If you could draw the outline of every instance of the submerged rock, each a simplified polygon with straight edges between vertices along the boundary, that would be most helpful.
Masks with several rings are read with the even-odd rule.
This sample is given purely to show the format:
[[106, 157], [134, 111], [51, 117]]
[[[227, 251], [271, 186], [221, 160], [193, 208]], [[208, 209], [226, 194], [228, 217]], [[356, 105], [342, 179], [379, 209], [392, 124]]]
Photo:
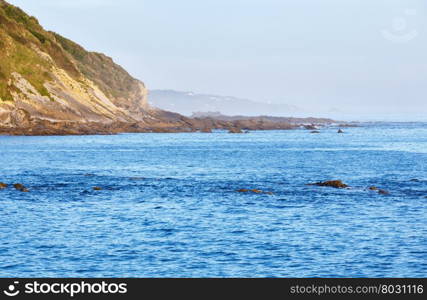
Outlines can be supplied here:
[[372, 186], [368, 188], [369, 190], [378, 192], [379, 194], [386, 195], [390, 194], [387, 190], [381, 189], [377, 187], [373, 186]]
[[18, 183], [13, 185], [15, 189], [20, 191], [23, 192], [29, 192], [29, 190], [23, 185]]
[[340, 180], [334, 180], [330, 181], [320, 182], [309, 184], [307, 185], [322, 186], [336, 188], [342, 189], [346, 188], [350, 187], [349, 186], [345, 184]]
[[273, 193], [271, 192], [265, 192], [261, 190], [255, 189], [241, 189], [236, 192], [244, 193], [248, 193], [263, 194], [273, 195]]
[[388, 190], [378, 189], [378, 193], [384, 195], [388, 195], [391, 193], [387, 191]]
[[0, 182], [0, 190], [4, 189], [8, 187], [8, 185], [2, 182]]

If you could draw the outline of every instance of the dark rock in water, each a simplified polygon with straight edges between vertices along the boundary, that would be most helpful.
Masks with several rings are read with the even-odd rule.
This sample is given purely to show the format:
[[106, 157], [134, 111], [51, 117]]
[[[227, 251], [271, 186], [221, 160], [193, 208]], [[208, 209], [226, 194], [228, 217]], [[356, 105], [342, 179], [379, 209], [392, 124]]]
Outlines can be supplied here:
[[256, 189], [252, 189], [251, 192], [259, 194], [260, 194], [264, 192], [261, 190]]
[[345, 184], [340, 180], [332, 180], [334, 181], [317, 182], [319, 183], [307, 184], [310, 185], [321, 186], [337, 188], [342, 189], [349, 187], [349, 186]]
[[199, 132], [206, 133], [212, 133], [212, 129], [210, 128], [204, 128]]
[[341, 129], [339, 129], [338, 132], [339, 133], [341, 134], [345, 132]]
[[312, 124], [310, 125], [305, 125], [304, 128], [308, 130], [315, 130], [318, 128], [314, 125]]
[[248, 130], [247, 130], [243, 133], [248, 134], [251, 132]]
[[378, 188], [378, 193], [384, 195], [389, 195], [390, 194], [387, 190], [379, 189]]
[[409, 181], [414, 182], [420, 182], [420, 180], [418, 179], [412, 179]]
[[8, 185], [2, 182], [0, 182], [0, 190], [4, 189], [8, 187]]
[[103, 189], [100, 187], [93, 187], [93, 190], [97, 191], [101, 191]]
[[239, 128], [234, 127], [229, 129], [229, 133], [236, 134], [241, 134], [244, 132]]
[[386, 195], [390, 194], [387, 190], [381, 189], [374, 186], [372, 186], [368, 188], [369, 190], [378, 192], [379, 194]]
[[83, 175], [86, 177], [93, 177], [97, 175], [94, 174], [88, 173]]
[[20, 191], [23, 192], [29, 192], [29, 190], [23, 185], [18, 183], [13, 185], [15, 189]]
[[13, 185], [15, 189], [20, 189], [24, 188], [24, 185], [18, 183]]
[[312, 134], [318, 134], [321, 132], [316, 130], [315, 130], [310, 132]]

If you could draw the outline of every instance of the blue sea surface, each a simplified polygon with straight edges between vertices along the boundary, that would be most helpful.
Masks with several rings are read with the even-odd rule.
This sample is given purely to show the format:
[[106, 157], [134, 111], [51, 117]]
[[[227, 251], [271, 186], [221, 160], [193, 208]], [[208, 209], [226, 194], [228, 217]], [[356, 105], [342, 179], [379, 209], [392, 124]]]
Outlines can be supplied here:
[[[12, 186], [0, 191], [0, 277], [427, 277], [427, 123], [372, 123], [356, 128], [345, 128], [345, 134], [337, 134], [337, 128], [322, 129], [320, 134], [311, 134], [306, 130], [252, 132], [248, 134], [213, 133], [143, 134], [123, 134], [114, 136], [0, 137], [0, 182], [24, 184], [31, 192], [25, 193], [15, 190]], [[350, 190], [305, 185], [314, 182], [339, 179], [350, 185]], [[258, 189], [275, 194], [238, 193], [238, 189]], [[369, 185], [390, 191], [389, 196], [368, 190]], [[94, 186], [102, 187], [100, 191], [93, 190]]]

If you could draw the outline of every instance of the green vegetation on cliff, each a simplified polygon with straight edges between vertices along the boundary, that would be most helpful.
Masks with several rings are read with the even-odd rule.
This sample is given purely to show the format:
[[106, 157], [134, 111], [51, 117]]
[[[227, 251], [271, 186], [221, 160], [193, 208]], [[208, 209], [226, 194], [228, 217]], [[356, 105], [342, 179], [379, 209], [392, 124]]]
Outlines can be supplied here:
[[15, 88], [8, 85], [12, 72], [20, 73], [26, 79], [43, 95], [48, 95], [47, 91], [43, 85], [49, 79], [49, 72], [50, 67], [49, 63], [40, 56], [35, 50], [31, 48], [30, 44], [42, 44], [39, 39], [42, 35], [42, 29], [35, 18], [30, 17], [18, 8], [1, 1], [0, 4], [0, 97], [5, 101], [13, 100], [11, 93]]
[[[50, 96], [43, 84], [52, 79], [50, 73], [53, 66], [63, 69], [70, 76], [79, 81], [84, 78], [91, 79], [107, 96], [117, 99], [127, 99], [138, 86], [139, 81], [133, 78], [122, 68], [114, 63], [112, 59], [102, 54], [87, 51], [77, 44], [53, 32], [45, 31], [39, 23], [36, 18], [28, 15], [19, 8], [8, 3], [4, 0], [0, 0], [0, 97], [4, 102], [13, 100], [12, 93], [15, 88], [9, 84], [13, 72], [19, 73], [36, 88], [39, 93], [44, 96]], [[41, 52], [48, 54], [52, 60], [44, 58]]]
[[137, 80], [132, 77], [120, 66], [114, 63], [112, 59], [104, 54], [93, 52], [89, 52], [79, 45], [72, 41], [52, 32], [55, 37], [57, 42], [61, 45], [64, 50], [73, 57], [79, 70], [88, 78], [96, 83], [107, 95], [119, 98], [120, 97], [125, 98], [129, 96], [129, 93], [138, 82]]

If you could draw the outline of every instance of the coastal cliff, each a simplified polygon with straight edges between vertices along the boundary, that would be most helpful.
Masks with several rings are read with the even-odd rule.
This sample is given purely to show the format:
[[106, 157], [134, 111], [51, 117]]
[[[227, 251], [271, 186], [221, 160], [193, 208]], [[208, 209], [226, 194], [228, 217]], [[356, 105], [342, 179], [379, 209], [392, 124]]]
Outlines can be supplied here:
[[299, 126], [287, 120], [276, 120], [265, 118], [223, 119], [208, 116], [189, 118], [176, 113], [165, 111], [151, 106], [147, 99], [148, 92], [143, 82], [134, 78], [111, 58], [101, 53], [90, 52], [74, 42], [54, 32], [46, 31], [39, 23], [37, 19], [27, 14], [19, 8], [4, 1], [0, 0], [0, 134], [15, 135], [60, 135], [83, 134], [111, 134], [123, 132], [185, 132], [198, 131], [209, 132], [213, 129], [223, 129], [238, 133], [241, 129], [252, 130], [291, 129]]
[[167, 114], [148, 105], [147, 98], [147, 90], [144, 83], [134, 78], [104, 54], [86, 51], [83, 47], [55, 33], [44, 30], [36, 18], [29, 16], [19, 8], [4, 1], [0, 0], [0, 132], [5, 133], [31, 133], [37, 131], [49, 133], [77, 133], [85, 130], [103, 131], [118, 130], [126, 124], [126, 126], [141, 127], [178, 126], [183, 122], [176, 118], [169, 118]]

